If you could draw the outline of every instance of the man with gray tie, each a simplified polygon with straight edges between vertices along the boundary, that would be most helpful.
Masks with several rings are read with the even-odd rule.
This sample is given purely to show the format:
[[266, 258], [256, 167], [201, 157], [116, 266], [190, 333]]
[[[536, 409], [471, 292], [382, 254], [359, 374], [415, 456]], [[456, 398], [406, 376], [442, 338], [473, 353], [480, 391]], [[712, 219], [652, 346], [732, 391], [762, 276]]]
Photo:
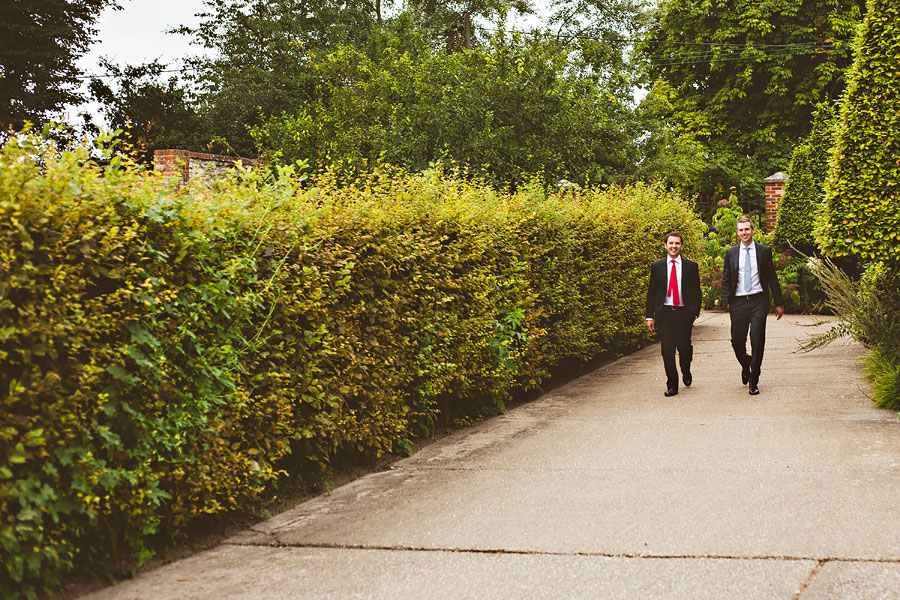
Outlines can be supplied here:
[[[741, 374], [742, 384], [749, 384], [749, 395], [759, 395], [758, 383], [764, 351], [766, 322], [769, 306], [769, 293], [774, 298], [776, 319], [780, 319], [784, 313], [782, 292], [775, 270], [771, 247], [753, 242], [754, 226], [752, 220], [742, 216], [737, 222], [737, 232], [740, 242], [726, 250], [722, 281], [723, 296], [731, 318], [731, 344], [742, 369]], [[745, 351], [749, 328], [751, 355]]]

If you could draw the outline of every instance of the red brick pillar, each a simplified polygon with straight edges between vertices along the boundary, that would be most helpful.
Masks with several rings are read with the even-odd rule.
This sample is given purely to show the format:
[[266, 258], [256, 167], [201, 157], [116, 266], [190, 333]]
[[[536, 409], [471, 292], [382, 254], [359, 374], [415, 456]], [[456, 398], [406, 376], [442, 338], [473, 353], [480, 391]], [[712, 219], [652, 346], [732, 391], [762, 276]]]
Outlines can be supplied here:
[[778, 210], [781, 198], [784, 193], [785, 184], [787, 180], [787, 175], [781, 172], [778, 172], [764, 179], [765, 199], [766, 208], [765, 229], [766, 233], [770, 233], [774, 231], [776, 223]]

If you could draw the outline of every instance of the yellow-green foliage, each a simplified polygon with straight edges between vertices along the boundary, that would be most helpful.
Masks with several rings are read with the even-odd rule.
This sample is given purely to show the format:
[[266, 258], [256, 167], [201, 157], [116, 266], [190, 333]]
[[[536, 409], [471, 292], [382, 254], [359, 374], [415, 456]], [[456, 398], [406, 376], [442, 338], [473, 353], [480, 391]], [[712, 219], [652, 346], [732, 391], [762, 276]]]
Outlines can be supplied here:
[[853, 256], [865, 260], [900, 261], [900, 123], [900, 4], [895, 0], [869, 0], [866, 15], [855, 42], [855, 60], [847, 75], [848, 85], [841, 103], [830, 175], [826, 183], [826, 220], [822, 246], [827, 256]]
[[555, 370], [634, 347], [646, 337], [642, 314], [649, 262], [661, 254], [663, 232], [675, 226], [684, 232], [688, 255], [699, 248], [699, 225], [689, 206], [670, 195], [648, 187], [586, 191], [579, 197], [547, 195], [537, 186], [508, 196], [434, 172], [412, 175], [383, 171], [351, 186], [339, 187], [326, 176], [310, 185], [286, 168], [276, 177], [251, 171], [212, 186], [183, 189], [115, 158], [98, 168], [80, 148], [60, 153], [23, 134], [6, 145], [0, 155], [0, 554], [0, 586], [13, 597], [39, 594], [75, 566], [88, 568], [145, 555], [147, 540], [169, 540], [199, 516], [249, 507], [286, 472], [327, 463], [344, 448], [378, 455], [401, 446], [438, 415], [468, 416], [542, 382]]

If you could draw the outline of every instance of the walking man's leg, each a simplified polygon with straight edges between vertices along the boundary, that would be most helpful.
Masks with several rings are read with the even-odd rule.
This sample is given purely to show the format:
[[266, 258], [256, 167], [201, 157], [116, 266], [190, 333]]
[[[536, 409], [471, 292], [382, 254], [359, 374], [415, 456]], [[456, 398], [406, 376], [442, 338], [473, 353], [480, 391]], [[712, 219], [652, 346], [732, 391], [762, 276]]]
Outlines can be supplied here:
[[736, 357], [742, 368], [742, 382], [746, 384], [750, 374], [750, 357], [746, 351], [747, 336], [751, 320], [751, 308], [746, 301], [741, 300], [737, 300], [730, 305], [731, 329], [731, 343]]
[[679, 358], [679, 363], [683, 380], [686, 386], [690, 386], [692, 382], [691, 365], [692, 361], [693, 351], [691, 340], [693, 320], [692, 316], [685, 312], [680, 315], [678, 326], [679, 326], [677, 347]]
[[664, 314], [660, 318], [657, 326], [661, 349], [667, 381], [667, 390], [678, 390], [678, 375], [676, 364], [675, 356], [677, 345], [677, 326], [676, 318], [671, 314]]
[[750, 380], [751, 384], [756, 384], [759, 380], [765, 345], [766, 323], [768, 312], [768, 300], [762, 298], [752, 303], [751, 311], [750, 328], [751, 357], [750, 364]]

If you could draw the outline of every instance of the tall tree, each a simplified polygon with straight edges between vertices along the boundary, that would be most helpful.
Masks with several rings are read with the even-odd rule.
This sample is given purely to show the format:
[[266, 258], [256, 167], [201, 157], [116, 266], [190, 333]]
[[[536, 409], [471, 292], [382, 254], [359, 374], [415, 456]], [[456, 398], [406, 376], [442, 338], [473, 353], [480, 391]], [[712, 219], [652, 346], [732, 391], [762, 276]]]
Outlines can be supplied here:
[[490, 23], [502, 18], [511, 10], [524, 14], [532, 13], [533, 9], [531, 0], [405, 0], [405, 12], [416, 17], [417, 27], [434, 41], [441, 43], [446, 51], [454, 52], [484, 44], [490, 36], [490, 32], [485, 26], [485, 22]]
[[75, 65], [77, 59], [85, 53], [96, 33], [95, 22], [103, 8], [117, 5], [113, 0], [5, 0], [0, 5], [0, 129], [19, 128], [25, 120], [38, 122], [55, 112], [61, 111], [65, 105], [78, 103], [83, 99], [78, 89], [80, 72]]
[[557, 40], [571, 44], [580, 55], [582, 64], [589, 67], [591, 71], [607, 80], [618, 78], [631, 89], [635, 83], [633, 66], [629, 60], [628, 53], [633, 47], [632, 41], [643, 27], [646, 16], [642, 0], [551, 0], [547, 29]]
[[660, 0], [641, 48], [651, 95], [661, 95], [672, 108], [666, 116], [676, 129], [676, 137], [703, 143], [706, 162], [692, 191], [701, 193], [701, 201], [711, 206], [717, 190], [738, 184], [742, 194], [762, 198], [761, 179], [775, 170], [786, 170], [793, 145], [809, 132], [812, 111], [818, 103], [838, 99], [844, 87], [843, 71], [851, 64], [851, 37], [865, 10], [865, 0]]
[[310, 77], [309, 66], [314, 57], [346, 44], [360, 46], [365, 44], [389, 3], [385, 0], [377, 3], [363, 0], [207, 0], [197, 28], [181, 27], [174, 32], [192, 36], [194, 43], [210, 51], [210, 56], [194, 60], [192, 65], [200, 101], [199, 109], [209, 130], [224, 141], [221, 149], [247, 156], [253, 152], [253, 144], [247, 130], [269, 116], [296, 107], [304, 102], [315, 83]]
[[616, 79], [609, 81], [574, 58], [568, 45], [544, 36], [495, 35], [488, 45], [459, 53], [430, 52], [425, 38], [418, 37], [420, 49], [411, 48], [413, 36], [394, 36], [372, 57], [347, 46], [314, 65], [322, 83], [317, 87], [315, 99], [254, 129], [262, 151], [278, 155], [283, 160], [306, 159], [317, 162], [344, 162], [363, 169], [381, 160], [413, 170], [423, 169], [438, 158], [458, 163], [498, 185], [515, 184], [531, 174], [541, 174], [546, 181], [569, 180], [594, 183], [615, 181], [631, 171], [637, 161], [634, 142], [639, 133], [631, 110], [631, 90]]
[[900, 138], [900, 9], [900, 5], [894, 0], [870, 0], [869, 9], [855, 42], [856, 56], [848, 77], [849, 82], [840, 107], [836, 141], [829, 178], [826, 183], [826, 227], [823, 248], [828, 255], [837, 257], [852, 256], [867, 261], [891, 261], [896, 272], [900, 267]]

